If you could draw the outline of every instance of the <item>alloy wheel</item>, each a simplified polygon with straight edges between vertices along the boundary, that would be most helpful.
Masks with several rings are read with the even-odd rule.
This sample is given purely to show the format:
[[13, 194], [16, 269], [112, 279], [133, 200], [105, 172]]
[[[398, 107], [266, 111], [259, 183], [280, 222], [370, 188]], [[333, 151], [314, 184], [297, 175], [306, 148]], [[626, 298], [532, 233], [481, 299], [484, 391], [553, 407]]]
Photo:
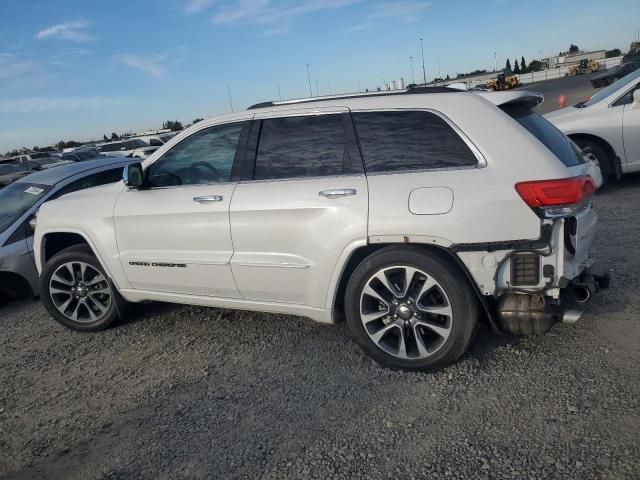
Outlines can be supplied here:
[[63, 264], [55, 270], [49, 281], [49, 294], [52, 301], [57, 310], [70, 320], [81, 323], [88, 323], [100, 320], [109, 310], [113, 297], [110, 285], [105, 276], [94, 267], [84, 262], [69, 262]]
[[362, 291], [360, 298], [360, 317], [365, 331], [371, 340], [386, 353], [402, 359], [419, 360], [431, 356], [439, 350], [451, 334], [453, 315], [451, 304], [443, 287], [434, 277], [419, 269], [408, 266], [394, 266], [381, 269], [368, 279]]

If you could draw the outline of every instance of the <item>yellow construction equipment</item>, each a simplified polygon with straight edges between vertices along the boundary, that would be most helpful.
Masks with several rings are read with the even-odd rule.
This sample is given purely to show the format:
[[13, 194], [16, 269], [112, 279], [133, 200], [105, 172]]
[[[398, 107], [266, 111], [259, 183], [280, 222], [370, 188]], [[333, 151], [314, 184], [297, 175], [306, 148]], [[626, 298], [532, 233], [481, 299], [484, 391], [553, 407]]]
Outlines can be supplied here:
[[501, 91], [513, 89], [522, 85], [516, 75], [507, 76], [503, 73], [500, 73], [496, 79], [488, 81], [485, 88], [497, 91]]
[[573, 76], [586, 74], [591, 73], [598, 71], [600, 66], [598, 62], [594, 61], [586, 60], [580, 60], [580, 63], [569, 68], [569, 70], [565, 76]]

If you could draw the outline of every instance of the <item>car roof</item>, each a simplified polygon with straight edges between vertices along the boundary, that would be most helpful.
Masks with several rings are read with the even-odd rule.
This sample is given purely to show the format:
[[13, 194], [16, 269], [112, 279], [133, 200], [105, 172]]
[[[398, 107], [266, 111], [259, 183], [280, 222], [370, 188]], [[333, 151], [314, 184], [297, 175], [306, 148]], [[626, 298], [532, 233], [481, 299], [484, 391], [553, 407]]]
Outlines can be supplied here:
[[82, 162], [74, 162], [56, 167], [46, 170], [33, 173], [20, 179], [15, 183], [29, 183], [52, 186], [78, 174], [105, 167], [122, 165], [123, 166], [134, 161], [133, 159], [123, 158], [111, 158], [105, 157], [101, 159], [90, 160]]

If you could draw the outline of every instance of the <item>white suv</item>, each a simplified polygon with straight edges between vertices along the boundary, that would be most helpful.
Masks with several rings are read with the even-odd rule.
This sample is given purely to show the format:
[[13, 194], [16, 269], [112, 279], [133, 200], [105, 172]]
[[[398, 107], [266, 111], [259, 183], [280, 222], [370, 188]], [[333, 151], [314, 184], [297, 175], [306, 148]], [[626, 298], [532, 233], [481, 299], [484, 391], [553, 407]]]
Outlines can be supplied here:
[[96, 331], [112, 325], [128, 302], [151, 300], [292, 314], [331, 324], [345, 317], [354, 338], [367, 353], [382, 365], [411, 370], [436, 368], [457, 360], [469, 347], [478, 319], [485, 319], [496, 332], [543, 333], [556, 322], [574, 323], [582, 313], [581, 305], [607, 280], [588, 273], [589, 255], [597, 221], [590, 200], [601, 179], [595, 166], [558, 130], [530, 109], [542, 100], [539, 95], [523, 92], [479, 94], [432, 88], [403, 92], [261, 104], [239, 114], [203, 121], [181, 133], [140, 164], [128, 166], [122, 183], [71, 194], [44, 205], [38, 216], [34, 250], [41, 277], [42, 300], [52, 316], [63, 325], [77, 330]]

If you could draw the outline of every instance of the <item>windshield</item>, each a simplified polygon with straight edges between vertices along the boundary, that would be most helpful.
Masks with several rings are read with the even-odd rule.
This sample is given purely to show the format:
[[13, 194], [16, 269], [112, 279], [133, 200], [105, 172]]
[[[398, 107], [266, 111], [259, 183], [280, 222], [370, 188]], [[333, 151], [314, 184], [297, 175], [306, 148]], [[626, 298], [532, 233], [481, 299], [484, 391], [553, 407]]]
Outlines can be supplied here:
[[521, 105], [504, 105], [500, 108], [515, 120], [535, 137], [543, 144], [567, 167], [573, 167], [585, 162], [584, 157], [576, 146], [562, 132], [541, 116], [529, 108]]
[[640, 69], [638, 69], [633, 72], [625, 76], [602, 90], [593, 96], [588, 100], [577, 105], [580, 108], [588, 107], [595, 104], [608, 97], [614, 94], [618, 90], [622, 89], [629, 84], [630, 84], [637, 80], [640, 76]]
[[119, 143], [105, 144], [100, 147], [100, 151], [105, 152], [119, 151], [123, 148], [123, 144], [118, 142]]
[[124, 142], [124, 144], [127, 150], [131, 150], [131, 149], [148, 147], [150, 145], [140, 139], [133, 139], [135, 140], [131, 140]]
[[37, 184], [23, 183], [13, 183], [0, 190], [0, 234], [8, 228], [41, 199], [50, 190], [51, 186]]

